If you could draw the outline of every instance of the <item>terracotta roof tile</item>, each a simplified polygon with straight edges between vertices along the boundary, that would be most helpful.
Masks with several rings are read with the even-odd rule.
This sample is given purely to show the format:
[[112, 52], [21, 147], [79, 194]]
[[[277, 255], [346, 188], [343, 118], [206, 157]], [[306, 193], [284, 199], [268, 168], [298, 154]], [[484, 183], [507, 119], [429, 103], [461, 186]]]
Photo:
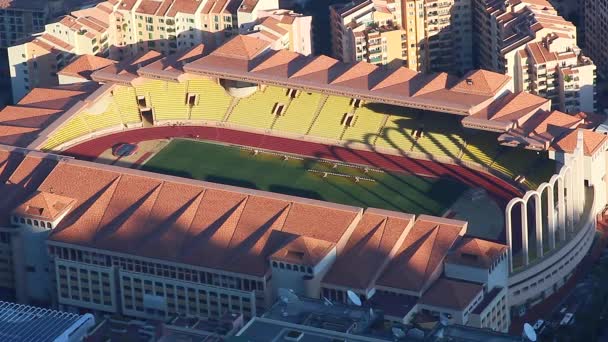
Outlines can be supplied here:
[[[409, 231], [414, 219], [414, 215], [393, 213], [375, 209], [367, 209], [348, 241], [343, 251], [323, 280], [325, 284], [363, 290], [369, 289], [373, 284], [380, 273], [393, 256], [392, 252], [396, 251]], [[356, 271], [353, 270], [353, 265], [356, 265]]]
[[465, 310], [483, 290], [482, 285], [468, 282], [443, 278], [439, 278], [424, 294], [419, 301], [420, 304], [457, 310]]
[[90, 79], [91, 74], [95, 71], [103, 68], [116, 62], [112, 60], [97, 56], [89, 55], [81, 55], [73, 61], [60, 71], [57, 74], [75, 77], [80, 77], [86, 79]]
[[458, 242], [454, 250], [447, 256], [447, 262], [481, 268], [490, 268], [494, 262], [503, 256], [508, 247], [505, 245], [489, 241], [476, 238], [464, 238]]
[[431, 278], [436, 272], [437, 268], [442, 267], [442, 263], [449, 250], [458, 239], [466, 230], [466, 222], [421, 215], [416, 221], [413, 227], [400, 248], [397, 255], [382, 274], [376, 283], [380, 286], [410, 291], [418, 293], [426, 288], [435, 280]]

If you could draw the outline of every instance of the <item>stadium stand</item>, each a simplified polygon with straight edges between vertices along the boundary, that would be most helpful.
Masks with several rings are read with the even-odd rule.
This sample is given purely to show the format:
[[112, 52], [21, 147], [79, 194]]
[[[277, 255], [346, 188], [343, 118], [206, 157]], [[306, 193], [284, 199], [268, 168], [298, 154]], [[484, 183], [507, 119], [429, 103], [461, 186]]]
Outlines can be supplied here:
[[82, 113], [81, 116], [86, 123], [87, 126], [91, 132], [99, 131], [107, 128], [114, 127], [122, 125], [122, 121], [116, 103], [110, 102], [109, 106], [103, 113], [99, 114]]
[[164, 96], [162, 101], [153, 101], [154, 111], [156, 120], [186, 120], [189, 118], [188, 107], [186, 103], [186, 89], [187, 85], [185, 83], [171, 82], [167, 82], [166, 87], [166, 95]]
[[403, 116], [403, 117], [391, 115], [388, 119], [386, 124], [382, 130], [380, 137], [376, 140], [376, 145], [380, 147], [396, 149], [404, 152], [407, 151], [411, 151], [415, 139], [413, 134], [417, 126], [416, 120], [412, 117]]
[[259, 90], [249, 97], [240, 99], [230, 115], [228, 121], [236, 124], [265, 129], [270, 129], [275, 119], [276, 115], [273, 111], [277, 105], [287, 106], [289, 99], [286, 94], [287, 89], [269, 86], [262, 90]]
[[91, 133], [86, 123], [81, 116], [77, 116], [72, 118], [64, 125], [56, 131], [53, 134], [46, 142], [42, 149], [45, 150], [50, 150], [70, 141], [88, 134]]
[[462, 129], [459, 122], [450, 117], [438, 115], [435, 117], [434, 113], [429, 113], [422, 116], [420, 120], [420, 126], [419, 130], [421, 134], [414, 144], [413, 151], [426, 154], [431, 156], [440, 155], [453, 158], [457, 158], [465, 144], [462, 135]]
[[117, 105], [118, 110], [120, 113], [122, 120], [124, 124], [128, 124], [137, 123], [141, 122], [141, 118], [139, 113], [139, 109], [137, 103], [137, 98], [135, 89], [131, 87], [117, 86], [113, 91], [113, 96]]
[[226, 113], [232, 99], [229, 95], [227, 95], [223, 87], [211, 80], [205, 79], [188, 80], [188, 93], [199, 94], [198, 103], [191, 108], [190, 115], [190, 120], [208, 120], [221, 121]]
[[314, 116], [316, 110], [322, 97], [319, 93], [307, 93], [303, 92], [297, 97], [292, 99], [287, 108], [285, 113], [277, 118], [272, 128], [276, 130], [296, 133], [301, 134], [305, 134], [312, 123]]
[[466, 146], [462, 153], [461, 160], [477, 163], [486, 167], [490, 167], [496, 157], [500, 148], [496, 142], [497, 136], [496, 134], [478, 131], [467, 136], [466, 142], [467, 142]]
[[377, 137], [388, 118], [386, 113], [376, 111], [376, 107], [366, 106], [365, 105], [356, 109], [355, 116], [355, 121], [353, 125], [347, 128], [342, 138], [344, 140], [348, 142], [357, 142], [372, 145], [376, 142]]
[[526, 173], [537, 160], [531, 155], [525, 156], [526, 153], [534, 153], [510, 148], [503, 148], [503, 150], [499, 153], [491, 167], [493, 169], [511, 178], [514, 178], [520, 175], [525, 175]]
[[326, 101], [318, 116], [312, 125], [309, 134], [315, 136], [326, 138], [334, 139], [338, 140], [344, 131], [345, 127], [342, 123], [344, 115], [353, 111], [353, 107], [350, 106], [351, 99], [343, 97], [329, 96]]

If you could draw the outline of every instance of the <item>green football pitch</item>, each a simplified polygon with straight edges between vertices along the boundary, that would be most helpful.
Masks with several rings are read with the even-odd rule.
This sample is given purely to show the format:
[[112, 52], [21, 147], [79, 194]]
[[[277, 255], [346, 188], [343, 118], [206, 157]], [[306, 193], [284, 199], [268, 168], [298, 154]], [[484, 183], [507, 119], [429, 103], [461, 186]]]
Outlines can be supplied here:
[[[253, 150], [198, 141], [175, 139], [142, 166], [143, 170], [231, 185], [363, 207], [372, 207], [418, 214], [441, 215], [468, 187], [462, 183], [446, 178], [426, 178], [404, 173], [388, 173], [372, 170], [366, 171], [361, 167], [342, 165], [334, 165], [328, 162], [309, 159], [289, 158], [285, 160], [279, 155], [262, 151], [254, 156]], [[359, 177], [358, 183], [354, 177]]]

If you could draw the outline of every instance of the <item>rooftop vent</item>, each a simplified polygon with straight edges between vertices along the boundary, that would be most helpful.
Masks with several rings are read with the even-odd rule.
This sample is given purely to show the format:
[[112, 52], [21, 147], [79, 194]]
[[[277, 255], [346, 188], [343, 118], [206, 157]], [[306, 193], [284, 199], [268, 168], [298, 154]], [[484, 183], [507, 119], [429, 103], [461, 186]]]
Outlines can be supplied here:
[[467, 78], [466, 80], [466, 84], [469, 85], [473, 85], [473, 80], [471, 78]]

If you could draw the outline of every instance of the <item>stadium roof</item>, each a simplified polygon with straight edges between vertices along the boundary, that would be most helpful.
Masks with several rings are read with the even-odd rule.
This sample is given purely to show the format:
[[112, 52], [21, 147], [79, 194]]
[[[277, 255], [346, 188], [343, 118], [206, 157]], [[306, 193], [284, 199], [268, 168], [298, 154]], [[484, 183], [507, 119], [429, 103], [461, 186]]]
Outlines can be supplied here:
[[0, 340], [4, 342], [16, 342], [27, 341], [48, 342], [61, 340], [65, 340], [68, 336], [61, 336], [67, 333], [72, 333], [80, 329], [86, 329], [91, 328], [94, 324], [94, 320], [93, 316], [89, 314], [81, 315], [25, 305], [5, 302], [0, 302]]
[[444, 73], [427, 75], [415, 73], [412, 77], [393, 79], [392, 86], [382, 84], [384, 79], [393, 75], [408, 75], [412, 71], [405, 68], [378, 67], [364, 62], [344, 63], [327, 56], [305, 56], [290, 52], [271, 51], [267, 42], [250, 36], [236, 36], [212, 53], [184, 66], [184, 70], [188, 73], [260, 83], [266, 83], [289, 87], [331, 92], [375, 101], [465, 115], [471, 114], [478, 108], [502, 93], [509, 82], [510, 77], [501, 74], [479, 70], [473, 71], [461, 78], [452, 77]]
[[[323, 278], [323, 283], [348, 288], [365, 290], [370, 288], [382, 270], [394, 255], [409, 232], [414, 221], [414, 215], [404, 214], [376, 209], [369, 209], [365, 213], [349, 239], [342, 254], [338, 257], [330, 272]], [[352, 268], [356, 265], [356, 273]]]
[[444, 259], [454, 244], [466, 231], [467, 223], [463, 221], [420, 215], [401, 245], [396, 255], [376, 282], [377, 286], [399, 289], [416, 293], [423, 291], [434, 281], [437, 274], [436, 270], [442, 265]]
[[424, 294], [420, 299], [419, 303], [424, 305], [461, 310], [465, 310], [479, 294], [483, 292], [483, 286], [480, 284], [444, 278], [439, 278]]
[[489, 241], [476, 238], [465, 238], [458, 242], [454, 249], [447, 257], [447, 262], [481, 268], [490, 268], [499, 258], [503, 257], [508, 247], [505, 245]]

